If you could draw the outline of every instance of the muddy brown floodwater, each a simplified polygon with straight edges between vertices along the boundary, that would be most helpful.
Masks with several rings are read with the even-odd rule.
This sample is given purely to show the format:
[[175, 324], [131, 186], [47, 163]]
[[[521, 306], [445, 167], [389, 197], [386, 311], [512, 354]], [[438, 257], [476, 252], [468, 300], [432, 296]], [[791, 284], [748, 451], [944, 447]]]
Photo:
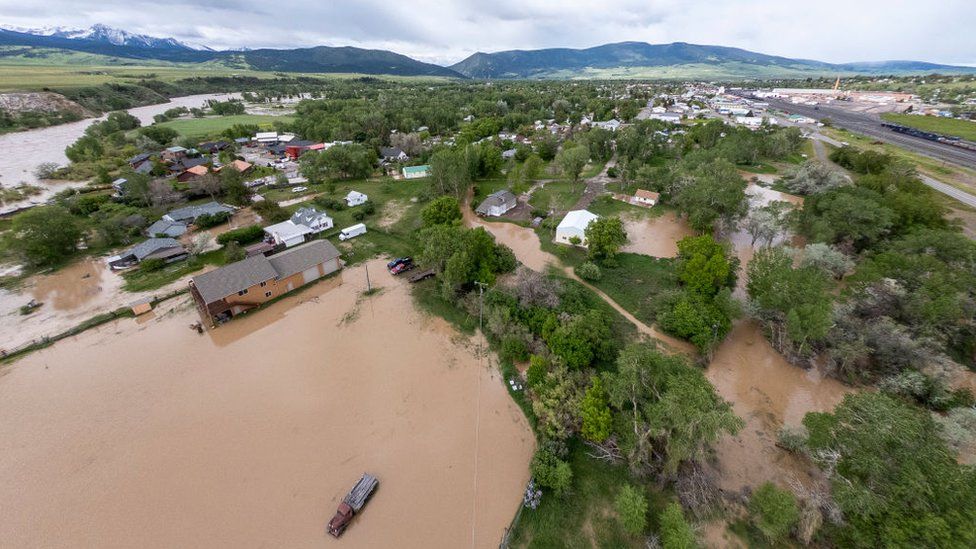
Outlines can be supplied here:
[[635, 253], [658, 257], [674, 257], [678, 254], [677, 242], [685, 237], [694, 236], [694, 232], [684, 219], [679, 219], [674, 212], [670, 212], [651, 218], [628, 218], [624, 219], [628, 242], [621, 250], [625, 252]]
[[[123, 319], [65, 341], [4, 367], [0, 388], [0, 547], [321, 547], [332, 542], [323, 529], [343, 496], [365, 470], [381, 479], [377, 493], [340, 541], [344, 547], [495, 547], [521, 501], [535, 440], [522, 413], [511, 400], [496, 369], [474, 354], [475, 345], [443, 321], [416, 313], [404, 281], [385, 279], [381, 294], [363, 298], [364, 272], [361, 267], [344, 270], [340, 278], [324, 282], [201, 336], [187, 328], [198, 317], [189, 303], [145, 324]], [[382, 273], [382, 261], [370, 265]]]

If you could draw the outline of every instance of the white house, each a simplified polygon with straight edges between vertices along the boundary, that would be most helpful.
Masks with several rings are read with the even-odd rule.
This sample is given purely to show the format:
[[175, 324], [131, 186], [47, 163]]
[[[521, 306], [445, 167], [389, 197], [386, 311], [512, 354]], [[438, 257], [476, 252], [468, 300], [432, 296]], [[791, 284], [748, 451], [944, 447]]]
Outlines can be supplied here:
[[556, 229], [555, 240], [556, 243], [573, 244], [572, 239], [577, 238], [581, 246], [586, 246], [586, 240], [585, 231], [588, 225], [599, 217], [588, 210], [575, 210], [567, 213]]
[[610, 121], [593, 122], [593, 127], [600, 128], [611, 131], [615, 131], [621, 126], [621, 122], [615, 119], [608, 120]]
[[290, 247], [304, 243], [306, 239], [306, 236], [313, 233], [312, 229], [304, 225], [295, 223], [290, 220], [265, 227], [264, 232], [277, 245], [283, 245]]
[[510, 191], [506, 189], [498, 191], [487, 196], [485, 200], [475, 209], [478, 215], [495, 217], [503, 215], [510, 210], [517, 206], [517, 197]]
[[653, 120], [658, 120], [671, 123], [680, 123], [681, 119], [681, 115], [677, 113], [653, 113], [648, 117]]
[[298, 225], [303, 225], [309, 228], [312, 232], [316, 234], [326, 230], [330, 229], [334, 226], [333, 219], [324, 212], [318, 210], [312, 207], [304, 207], [297, 210], [289, 220]]
[[751, 116], [737, 116], [735, 119], [736, 123], [743, 125], [750, 128], [758, 128], [763, 123], [763, 118], [759, 117]]
[[635, 193], [634, 200], [637, 204], [651, 206], [655, 206], [659, 198], [659, 193], [642, 189], [638, 189]]
[[355, 191], [350, 191], [345, 198], [348, 207], [352, 207], [360, 205], [364, 203], [368, 200], [368, 195]]

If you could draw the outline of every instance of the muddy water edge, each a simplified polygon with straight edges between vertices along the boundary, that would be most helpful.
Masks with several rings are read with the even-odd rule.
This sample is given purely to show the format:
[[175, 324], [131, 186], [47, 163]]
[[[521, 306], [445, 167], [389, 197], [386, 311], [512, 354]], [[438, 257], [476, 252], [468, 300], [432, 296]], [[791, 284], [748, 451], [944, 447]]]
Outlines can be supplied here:
[[441, 320], [416, 313], [404, 281], [388, 280], [379, 294], [364, 298], [361, 266], [201, 336], [187, 328], [198, 317], [190, 303], [145, 324], [123, 319], [64, 341], [7, 366], [0, 378], [0, 485], [0, 546], [199, 547], [320, 547], [327, 542], [324, 526], [346, 492], [364, 470], [379, 476], [381, 484], [373, 499], [341, 540], [348, 547], [429, 547], [432, 539], [442, 546], [495, 547], [521, 501], [535, 439], [524, 417], [510, 398], [493, 364], [475, 354], [475, 345]]

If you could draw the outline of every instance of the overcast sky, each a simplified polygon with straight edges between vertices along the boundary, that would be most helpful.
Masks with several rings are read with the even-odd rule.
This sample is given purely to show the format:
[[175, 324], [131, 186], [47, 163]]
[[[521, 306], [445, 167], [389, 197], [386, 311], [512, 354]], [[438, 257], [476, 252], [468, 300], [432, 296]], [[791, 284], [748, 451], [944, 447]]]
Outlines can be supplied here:
[[53, 25], [83, 27], [98, 23], [155, 36], [171, 36], [194, 45], [206, 45], [216, 49], [329, 45], [388, 49], [429, 62], [449, 65], [475, 52], [552, 47], [585, 47], [624, 40], [663, 43], [678, 41], [739, 47], [769, 54], [837, 62], [902, 59], [976, 65], [976, 0], [804, 0], [505, 0], [315, 0], [301, 1], [241, 0], [0, 0], [0, 24], [28, 27]]

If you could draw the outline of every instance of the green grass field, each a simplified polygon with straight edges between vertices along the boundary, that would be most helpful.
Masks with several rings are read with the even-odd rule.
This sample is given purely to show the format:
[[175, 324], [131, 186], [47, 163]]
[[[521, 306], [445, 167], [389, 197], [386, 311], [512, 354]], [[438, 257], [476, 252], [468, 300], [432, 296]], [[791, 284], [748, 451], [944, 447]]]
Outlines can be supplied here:
[[192, 138], [200, 138], [219, 134], [224, 130], [238, 124], [250, 124], [257, 125], [263, 128], [271, 129], [275, 121], [289, 123], [293, 121], [293, 117], [287, 116], [257, 115], [246, 115], [239, 115], [198, 118], [183, 118], [169, 121], [159, 124], [179, 132], [181, 136]]
[[976, 121], [971, 121], [929, 116], [890, 113], [886, 113], [881, 116], [886, 121], [905, 126], [949, 136], [954, 136], [976, 142]]

